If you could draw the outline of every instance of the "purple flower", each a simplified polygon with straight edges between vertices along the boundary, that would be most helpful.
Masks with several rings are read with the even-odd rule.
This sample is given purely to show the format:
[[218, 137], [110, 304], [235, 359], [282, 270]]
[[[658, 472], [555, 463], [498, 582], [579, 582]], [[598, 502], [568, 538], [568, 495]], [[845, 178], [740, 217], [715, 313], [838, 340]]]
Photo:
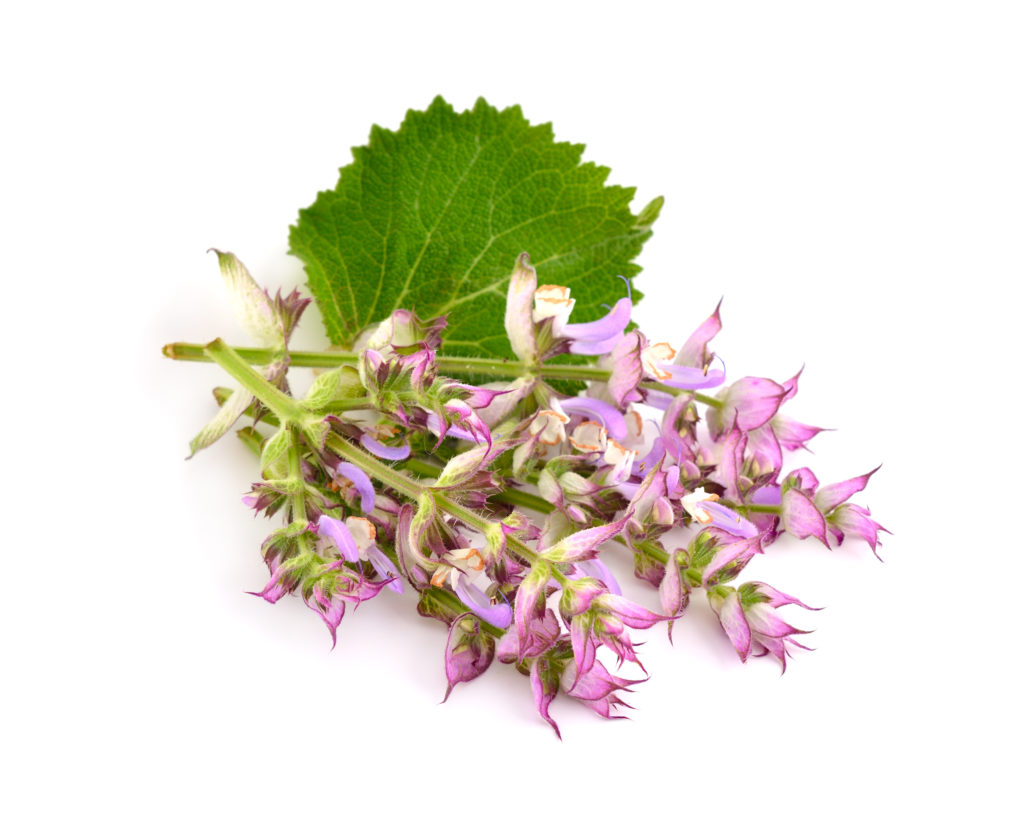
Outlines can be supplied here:
[[310, 530], [315, 531], [320, 537], [330, 540], [346, 561], [356, 562], [360, 559], [359, 551], [351, 532], [346, 524], [323, 513], [315, 524], [311, 524]]
[[484, 672], [492, 663], [495, 653], [495, 641], [493, 637], [482, 630], [479, 620], [468, 612], [455, 618], [451, 624], [445, 650], [445, 669], [448, 685], [443, 701], [447, 700], [456, 684], [471, 681]]
[[336, 645], [336, 630], [343, 618], [346, 608], [343, 596], [330, 593], [318, 583], [304, 597], [305, 604], [320, 617], [328, 628], [332, 638], [332, 650]]
[[618, 595], [596, 591], [591, 583], [577, 587], [586, 580], [582, 579], [569, 584], [562, 590], [570, 592], [569, 599], [560, 603], [560, 610], [570, 628], [570, 638], [578, 675], [584, 675], [592, 669], [596, 659], [596, 647], [603, 644], [616, 654], [620, 665], [625, 660], [641, 665], [625, 627], [647, 629], [656, 623], [670, 618], [650, 611], [637, 603]]
[[744, 663], [750, 655], [761, 656], [770, 654], [778, 660], [785, 672], [789, 644], [804, 649], [809, 649], [792, 638], [807, 632], [793, 627], [781, 619], [774, 609], [787, 604], [795, 604], [811, 610], [815, 610], [792, 597], [777, 591], [764, 583], [754, 582], [742, 585], [738, 590], [728, 586], [718, 586], [708, 591], [708, 601], [741, 659]]
[[648, 342], [639, 331], [631, 331], [618, 342], [612, 351], [610, 359], [611, 372], [607, 387], [609, 393], [617, 406], [621, 407], [630, 402], [640, 401], [642, 397], [637, 389], [644, 373], [642, 354]]
[[611, 714], [619, 706], [631, 707], [615, 693], [622, 692], [631, 692], [631, 686], [648, 679], [626, 679], [611, 675], [600, 661], [595, 661], [586, 673], [578, 674], [575, 662], [569, 661], [561, 675], [560, 686], [567, 695], [576, 699], [595, 712], [605, 718], [620, 718], [625, 717]]
[[342, 462], [336, 466], [336, 474], [352, 482], [360, 496], [361, 509], [364, 514], [372, 513], [375, 503], [376, 493], [368, 476], [360, 469], [350, 462]]
[[671, 386], [689, 390], [708, 388], [721, 385], [725, 380], [726, 372], [723, 364], [711, 371], [709, 364], [700, 368], [674, 364], [669, 361], [677, 356], [676, 351], [666, 342], [648, 345], [641, 350], [641, 361], [644, 373], [651, 378]]
[[404, 443], [396, 447], [385, 445], [368, 433], [364, 432], [360, 438], [360, 442], [363, 447], [377, 457], [388, 460], [396, 461], [405, 459], [409, 457], [411, 451], [408, 443]]
[[630, 322], [632, 302], [628, 296], [618, 300], [608, 313], [604, 317], [592, 322], [567, 325], [556, 331], [556, 336], [573, 340], [570, 345], [570, 352], [582, 355], [601, 355], [611, 352], [622, 337], [624, 330]]
[[561, 410], [568, 414], [581, 414], [594, 418], [602, 423], [611, 437], [617, 440], [623, 440], [627, 435], [628, 431], [625, 419], [619, 410], [598, 399], [587, 397], [572, 397], [566, 399], [562, 399], [559, 403]]
[[769, 379], [753, 377], [745, 377], [736, 381], [717, 396], [722, 403], [722, 408], [708, 409], [707, 416], [708, 427], [714, 438], [718, 439], [734, 427], [742, 432], [749, 432], [767, 423], [774, 417], [785, 397], [787, 390], [781, 385]]
[[484, 560], [479, 550], [471, 548], [449, 550], [444, 556], [445, 562], [437, 567], [430, 581], [433, 586], [441, 587], [446, 580], [450, 580], [454, 592], [465, 605], [481, 619], [498, 628], [506, 628], [511, 624], [513, 617], [512, 610], [508, 603], [496, 597], [489, 596], [476, 583], [473, 572], [482, 573], [484, 569]]
[[683, 509], [702, 524], [713, 526], [741, 538], [749, 538], [760, 534], [760, 530], [752, 523], [733, 510], [718, 503], [719, 495], [709, 494], [701, 487], [685, 495], [681, 501]]
[[345, 522], [345, 526], [355, 544], [360, 560], [369, 562], [381, 578], [386, 581], [387, 587], [394, 592], [400, 594], [404, 593], [404, 587], [396, 567], [385, 553], [377, 546], [377, 534], [376, 527], [364, 517], [348, 517]]
[[[435, 353], [441, 342], [441, 334], [447, 323], [446, 317], [442, 316], [426, 322], [419, 320], [410, 310], [398, 309], [382, 322], [367, 342], [368, 349], [364, 354], [364, 359], [368, 361], [372, 352], [383, 351], [377, 359], [386, 359], [388, 368], [393, 365], [397, 370], [409, 373], [411, 385], [417, 389], [433, 380]], [[381, 364], [375, 360], [374, 368], [379, 369]]]
[[599, 526], [584, 529], [568, 536], [542, 551], [542, 556], [549, 562], [561, 563], [566, 562], [576, 562], [595, 557], [600, 545], [620, 533], [632, 517], [632, 513], [627, 513], [620, 520]]
[[815, 537], [828, 546], [828, 531], [833, 534], [839, 546], [849, 533], [866, 540], [877, 557], [878, 532], [889, 531], [872, 519], [868, 509], [845, 501], [865, 488], [871, 477], [878, 471], [877, 467], [866, 474], [820, 488], [817, 477], [807, 467], [795, 470], [787, 476], [781, 492], [780, 516], [783, 529], [800, 538]]
[[674, 364], [695, 368], [706, 369], [711, 362], [712, 354], [707, 350], [707, 345], [717, 334], [720, 330], [722, 325], [719, 312], [721, 305], [721, 299], [713, 313], [691, 334], [674, 359]]
[[490, 428], [480, 418], [472, 408], [465, 402], [459, 399], [451, 399], [443, 405], [443, 418], [435, 413], [429, 413], [427, 419], [427, 428], [439, 438], [438, 445], [449, 434], [460, 439], [473, 441], [479, 443], [491, 444]]

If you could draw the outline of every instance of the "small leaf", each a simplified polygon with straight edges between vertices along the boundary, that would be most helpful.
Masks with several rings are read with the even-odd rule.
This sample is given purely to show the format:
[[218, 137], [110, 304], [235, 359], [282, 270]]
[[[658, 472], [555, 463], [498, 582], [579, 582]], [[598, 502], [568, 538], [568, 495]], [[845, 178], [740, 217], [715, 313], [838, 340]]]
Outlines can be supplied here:
[[480, 99], [471, 111], [457, 113], [439, 96], [426, 111], [410, 111], [397, 132], [373, 127], [368, 146], [353, 149], [354, 162], [342, 169], [336, 189], [320, 193], [313, 205], [302, 211], [290, 234], [291, 252], [305, 263], [308, 279], [332, 342], [348, 348], [363, 330], [401, 308], [413, 309], [422, 320], [449, 314], [444, 349], [463, 355], [510, 356], [511, 348], [502, 326], [509, 278], [516, 258], [527, 250], [537, 270], [539, 283], [571, 285], [576, 302], [575, 321], [594, 320], [603, 314], [601, 304], [615, 302], [624, 288], [617, 276], [633, 277], [640, 268], [633, 263], [660, 208], [660, 199], [647, 206], [639, 217], [628, 209], [634, 189], [604, 185], [610, 170], [580, 161], [584, 146], [554, 141], [551, 125], [531, 126], [517, 106], [499, 111]]
[[190, 458], [199, 451], [211, 445], [226, 433], [250, 406], [253, 400], [253, 395], [243, 388], [237, 388], [222, 403], [220, 408], [215, 416], [190, 442]]
[[255, 281], [247, 269], [234, 254], [211, 249], [217, 255], [222, 276], [228, 289], [234, 311], [238, 322], [250, 335], [266, 346], [273, 347], [283, 346], [285, 341], [284, 328], [271, 300], [267, 294]]

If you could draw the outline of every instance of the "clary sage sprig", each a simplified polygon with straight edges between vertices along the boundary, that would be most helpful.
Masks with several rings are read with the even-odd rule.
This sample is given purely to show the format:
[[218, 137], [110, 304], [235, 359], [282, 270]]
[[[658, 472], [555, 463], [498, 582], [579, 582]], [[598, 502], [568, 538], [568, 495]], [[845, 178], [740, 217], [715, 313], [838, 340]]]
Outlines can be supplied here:
[[[163, 350], [171, 358], [215, 362], [236, 380], [234, 390], [217, 390], [220, 412], [192, 443], [193, 453], [221, 437], [244, 415], [251, 421], [237, 435], [259, 456], [261, 476], [243, 500], [250, 508], [283, 521], [261, 546], [270, 577], [257, 595], [272, 603], [296, 594], [325, 622], [333, 641], [346, 610], [387, 591], [416, 591], [419, 613], [443, 621], [449, 631], [443, 658], [449, 689], [480, 676], [497, 658], [529, 676], [539, 714], [558, 731], [548, 707], [560, 692], [611, 718], [639, 679], [620, 678], [599, 656], [607, 650], [617, 665], [640, 664], [630, 631], [679, 620], [693, 596], [703, 594], [740, 657], [771, 655], [783, 668], [802, 631], [783, 620], [778, 609], [801, 601], [762, 582], [738, 582], [743, 569], [784, 533], [839, 546], [849, 535], [866, 541], [874, 552], [882, 526], [850, 498], [865, 488], [873, 472], [823, 487], [809, 468], [788, 469], [786, 455], [802, 448], [822, 430], [784, 414], [797, 392], [799, 373], [784, 383], [749, 376], [727, 384], [724, 365], [708, 346], [721, 328], [718, 308], [677, 348], [631, 329], [630, 289], [597, 321], [571, 322], [575, 301], [563, 285], [541, 285], [526, 253], [514, 258], [502, 325], [515, 359], [442, 356], [447, 318], [422, 319], [403, 308], [362, 332], [350, 351], [307, 353], [288, 350], [288, 338], [309, 301], [297, 294], [270, 297], [232, 254], [218, 253], [220, 267], [241, 320], [262, 348], [233, 348], [218, 340], [204, 346], [173, 343]], [[657, 611], [626, 598], [602, 555], [616, 545], [632, 553], [635, 577], [657, 589]], [[325, 368], [303, 397], [292, 395], [286, 376], [290, 364]], [[554, 359], [569, 352], [591, 364], [560, 364]], [[575, 381], [589, 383], [585, 391], [566, 390]]]

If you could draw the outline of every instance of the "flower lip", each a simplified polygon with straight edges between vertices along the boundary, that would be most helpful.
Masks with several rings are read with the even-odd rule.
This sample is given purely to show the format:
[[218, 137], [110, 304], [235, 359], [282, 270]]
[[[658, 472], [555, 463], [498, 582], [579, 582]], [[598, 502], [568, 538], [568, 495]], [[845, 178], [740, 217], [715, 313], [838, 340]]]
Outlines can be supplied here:
[[622, 440], [628, 435], [628, 429], [625, 419], [617, 409], [598, 399], [582, 396], [563, 399], [560, 403], [561, 409], [566, 413], [573, 413], [587, 415], [603, 422], [610, 436], [617, 440]]
[[360, 438], [360, 442], [363, 447], [377, 457], [388, 460], [403, 460], [409, 457], [411, 449], [408, 443], [404, 443], [400, 446], [394, 447], [383, 444], [368, 433], [363, 433]]
[[589, 342], [597, 342], [613, 338], [618, 339], [630, 322], [632, 303], [628, 297], [623, 297], [618, 300], [609, 313], [595, 321], [565, 325], [558, 330], [559, 337]]

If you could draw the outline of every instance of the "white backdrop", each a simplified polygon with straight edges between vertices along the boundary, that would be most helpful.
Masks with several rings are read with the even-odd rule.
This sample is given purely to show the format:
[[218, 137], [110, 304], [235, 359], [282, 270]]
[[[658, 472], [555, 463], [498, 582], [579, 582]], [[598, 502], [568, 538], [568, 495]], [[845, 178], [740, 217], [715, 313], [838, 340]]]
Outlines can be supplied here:
[[[1023, 14], [1015, 2], [400, 4], [36, 4], [0, 13], [2, 250], [5, 290], [4, 487], [9, 515], [3, 537], [2, 791], [9, 811], [255, 811], [482, 804], [500, 810], [580, 804], [598, 811], [653, 806], [694, 810], [702, 804], [787, 812], [968, 806], [1011, 809], [1021, 721], [1016, 634], [1022, 536], [1018, 519], [1021, 222], [1024, 215]], [[269, 287], [302, 285], [302, 266], [287, 254], [287, 228], [377, 124], [392, 128], [439, 93], [462, 110], [481, 95], [499, 107], [519, 103], [532, 123], [552, 121], [558, 139], [588, 144], [585, 158], [613, 168], [611, 182], [637, 187], [637, 206], [662, 193], [667, 203], [641, 259], [639, 323], [650, 337], [678, 342], [725, 297], [718, 349], [733, 376], [762, 375], [783, 380], [807, 364], [792, 416], [840, 431], [819, 436], [811, 464], [826, 483], [883, 466], [863, 497], [888, 529], [880, 564], [860, 541], [830, 553], [816, 543], [782, 540], [746, 572], [826, 610], [788, 614], [816, 631], [782, 678], [772, 662], [740, 663], [702, 601], [678, 625], [674, 648], [655, 629], [643, 649], [652, 678], [635, 693], [632, 721], [606, 722], [564, 699], [553, 706], [565, 739], [560, 743], [534, 713], [528, 682], [501, 664], [442, 704], [444, 629], [390, 593], [346, 616], [334, 652], [322, 624], [294, 598], [273, 607], [244, 593], [264, 585], [259, 544], [268, 529], [238, 502], [257, 473], [246, 451], [231, 437], [186, 463], [188, 438], [213, 414], [209, 388], [227, 381], [213, 368], [162, 359], [165, 341], [246, 340], [232, 318], [209, 246], [236, 252]], [[312, 311], [292, 347], [320, 348], [324, 334]]]

